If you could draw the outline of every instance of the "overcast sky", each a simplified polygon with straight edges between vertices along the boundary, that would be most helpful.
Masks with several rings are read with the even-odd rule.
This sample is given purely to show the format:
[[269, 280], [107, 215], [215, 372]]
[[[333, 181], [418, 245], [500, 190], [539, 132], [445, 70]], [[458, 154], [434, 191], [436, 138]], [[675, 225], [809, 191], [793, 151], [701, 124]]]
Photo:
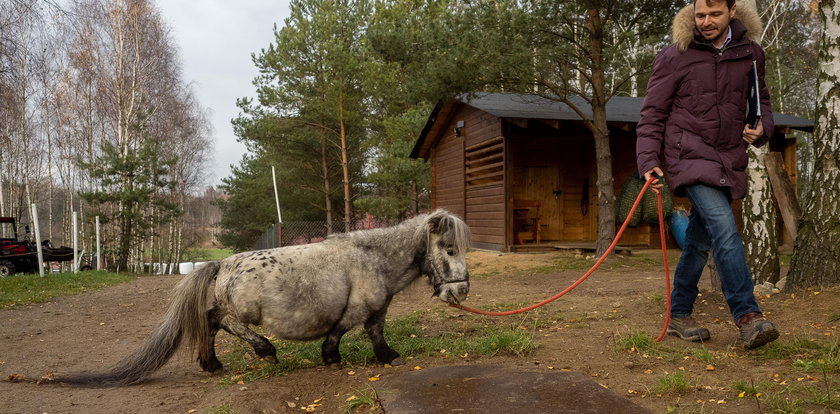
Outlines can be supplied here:
[[197, 97], [202, 106], [210, 110], [210, 119], [213, 127], [214, 155], [206, 183], [215, 186], [230, 173], [230, 164], [237, 164], [245, 152], [244, 146], [237, 142], [230, 121], [238, 115], [239, 111], [235, 104], [237, 98], [256, 96], [252, 81], [257, 75], [257, 71], [251, 60], [251, 53], [257, 53], [274, 41], [273, 26], [276, 22], [278, 27], [283, 27], [283, 20], [289, 15], [288, 0], [156, 0], [164, 19], [172, 29], [172, 35], [180, 49], [184, 72], [184, 80], [192, 84]]

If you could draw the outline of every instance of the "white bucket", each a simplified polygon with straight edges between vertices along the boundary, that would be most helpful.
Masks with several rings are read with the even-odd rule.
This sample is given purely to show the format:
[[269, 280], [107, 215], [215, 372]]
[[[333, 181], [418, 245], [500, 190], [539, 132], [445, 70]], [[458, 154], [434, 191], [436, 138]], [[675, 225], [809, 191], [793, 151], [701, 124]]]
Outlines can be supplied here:
[[181, 262], [183, 263], [179, 263], [178, 268], [179, 274], [186, 274], [190, 273], [194, 270], [194, 266], [192, 262]]

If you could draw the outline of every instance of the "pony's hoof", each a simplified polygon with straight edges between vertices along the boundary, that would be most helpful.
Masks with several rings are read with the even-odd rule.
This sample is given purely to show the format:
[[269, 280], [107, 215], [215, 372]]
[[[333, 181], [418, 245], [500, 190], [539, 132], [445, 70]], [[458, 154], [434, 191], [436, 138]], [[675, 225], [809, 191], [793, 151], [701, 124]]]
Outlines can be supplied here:
[[207, 372], [212, 373], [219, 371], [223, 369], [223, 365], [218, 359], [210, 361], [205, 362], [200, 360], [200, 365], [203, 370]]
[[263, 357], [262, 358], [262, 359], [269, 362], [273, 364], [277, 364], [278, 362], [278, 360], [275, 355], [268, 355]]
[[398, 357], [393, 360], [390, 363], [391, 366], [398, 366], [403, 365], [406, 363], [399, 357]]

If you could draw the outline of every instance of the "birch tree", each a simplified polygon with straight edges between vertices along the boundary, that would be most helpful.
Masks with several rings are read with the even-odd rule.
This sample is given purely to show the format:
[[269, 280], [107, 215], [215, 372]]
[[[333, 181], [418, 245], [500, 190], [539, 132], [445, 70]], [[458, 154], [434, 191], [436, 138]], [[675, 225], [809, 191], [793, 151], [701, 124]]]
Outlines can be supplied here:
[[814, 141], [814, 170], [811, 182], [814, 188], [803, 207], [803, 216], [798, 228], [798, 235], [786, 285], [787, 289], [834, 284], [840, 282], [840, 231], [840, 0], [821, 0], [815, 3], [822, 26], [819, 47], [815, 136]]
[[[748, 187], [748, 192], [742, 204], [742, 214], [744, 225], [744, 243], [746, 259], [754, 280], [759, 283], [767, 281], [774, 283], [778, 281], [780, 268], [778, 250], [778, 238], [776, 229], [777, 215], [772, 191], [767, 171], [764, 165], [764, 159], [769, 150], [769, 145], [765, 145], [759, 148], [750, 145], [747, 150], [749, 161], [747, 169]], [[758, 13], [755, 0], [738, 1], [738, 9], [742, 14], [748, 10], [752, 13]], [[765, 131], [772, 136], [773, 131]], [[758, 38], [759, 45], [764, 43]], [[765, 32], [762, 28], [762, 39]]]

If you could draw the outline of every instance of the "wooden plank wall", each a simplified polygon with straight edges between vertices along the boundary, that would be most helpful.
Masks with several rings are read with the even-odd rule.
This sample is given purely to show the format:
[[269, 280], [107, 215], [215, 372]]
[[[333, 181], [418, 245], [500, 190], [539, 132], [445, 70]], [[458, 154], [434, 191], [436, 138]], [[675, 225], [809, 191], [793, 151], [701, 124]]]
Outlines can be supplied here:
[[[460, 105], [442, 131], [443, 135], [432, 152], [432, 208], [443, 208], [463, 218], [470, 227], [472, 236], [472, 243], [477, 247], [498, 250], [504, 248], [504, 214], [505, 210], [503, 161], [501, 167], [502, 174], [497, 174], [496, 160], [473, 160], [468, 168], [465, 154], [467, 148], [472, 148], [479, 156], [486, 152], [477, 152], [489, 148], [482, 143], [499, 142], [504, 149], [504, 142], [501, 138], [501, 128], [499, 119], [487, 113], [466, 105]], [[464, 125], [459, 137], [455, 137], [455, 125], [462, 120]], [[477, 178], [468, 182], [466, 169], [470, 168], [470, 177]], [[490, 147], [490, 156], [496, 156]]]
[[464, 192], [465, 188], [463, 177], [464, 173], [463, 152], [464, 142], [460, 139], [455, 140], [454, 137], [444, 137], [432, 151], [432, 184], [432, 209], [442, 208], [463, 218], [465, 213]]

